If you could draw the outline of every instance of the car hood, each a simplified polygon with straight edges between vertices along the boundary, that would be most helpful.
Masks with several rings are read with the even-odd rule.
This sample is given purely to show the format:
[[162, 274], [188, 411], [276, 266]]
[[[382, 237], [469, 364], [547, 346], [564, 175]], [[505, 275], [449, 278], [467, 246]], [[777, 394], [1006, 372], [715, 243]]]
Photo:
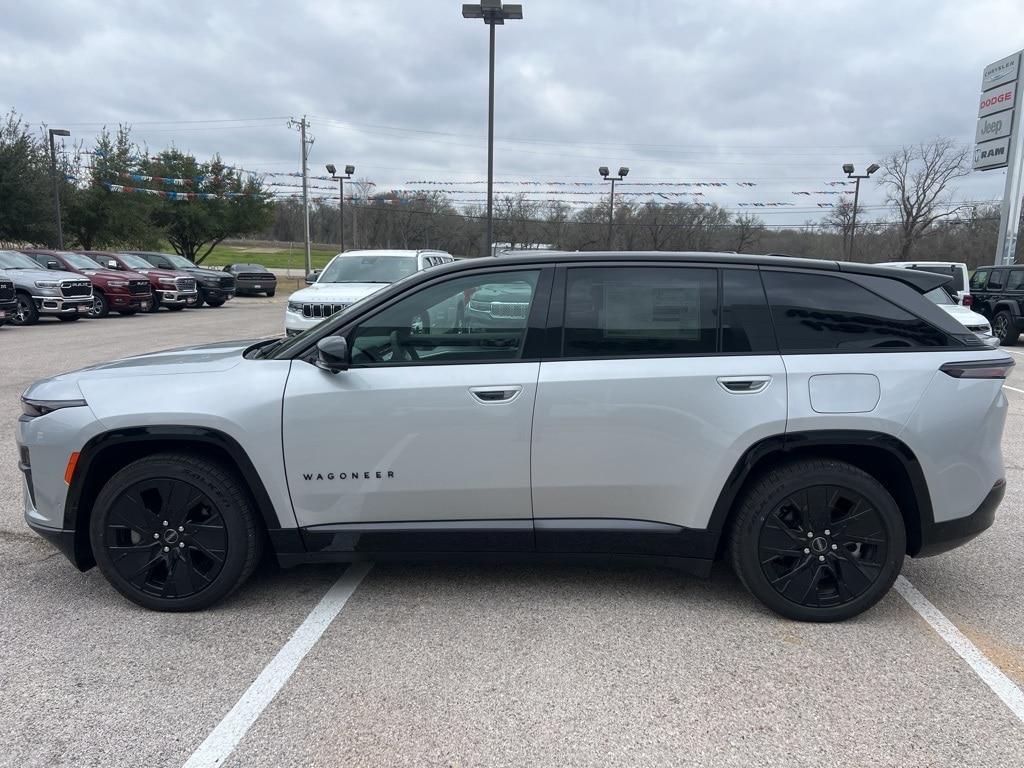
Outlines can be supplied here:
[[15, 283], [42, 280], [63, 280], [67, 279], [76, 280], [84, 280], [83, 275], [68, 271], [45, 269], [41, 268], [39, 269], [0, 269], [0, 276], [11, 278]]
[[[169, 278], [174, 278], [183, 277], [193, 279], [195, 277], [188, 272], [180, 270], [169, 270], [155, 268], [146, 270], [140, 269], [135, 272], [151, 278], [153, 277], [158, 278], [162, 277]], [[122, 272], [121, 274], [126, 274]]]
[[57, 400], [82, 398], [84, 392], [87, 400], [89, 386], [105, 379], [143, 376], [206, 373], [219, 373], [237, 366], [242, 360], [242, 353], [258, 339], [214, 343], [149, 353], [91, 366], [34, 382], [25, 392], [25, 397]]
[[353, 303], [375, 292], [387, 287], [388, 283], [317, 283], [293, 293], [288, 301], [317, 303], [321, 302], [342, 303]]
[[975, 326], [988, 324], [987, 319], [982, 315], [964, 306], [952, 304], [940, 304], [939, 307], [950, 315], [964, 326], [972, 325]]
[[80, 273], [90, 278], [97, 278], [103, 281], [116, 280], [141, 280], [146, 279], [146, 276], [140, 273], [132, 271], [121, 271], [105, 269], [97, 270], [82, 270]]

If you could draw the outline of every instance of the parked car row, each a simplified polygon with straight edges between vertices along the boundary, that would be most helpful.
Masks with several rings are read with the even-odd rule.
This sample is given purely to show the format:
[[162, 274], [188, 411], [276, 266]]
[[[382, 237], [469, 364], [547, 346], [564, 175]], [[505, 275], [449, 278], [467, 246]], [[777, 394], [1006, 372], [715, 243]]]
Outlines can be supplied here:
[[[113, 312], [123, 315], [158, 311], [161, 306], [173, 311], [202, 306], [219, 307], [239, 293], [250, 294], [261, 291], [273, 297], [276, 287], [276, 277], [264, 267], [251, 264], [230, 265], [221, 270], [199, 267], [180, 255], [153, 252], [63, 251], [40, 249], [26, 249], [19, 251], [0, 251], [0, 324], [30, 325], [49, 315], [67, 323], [83, 316], [101, 318]], [[245, 274], [244, 287], [240, 287], [236, 274]]]

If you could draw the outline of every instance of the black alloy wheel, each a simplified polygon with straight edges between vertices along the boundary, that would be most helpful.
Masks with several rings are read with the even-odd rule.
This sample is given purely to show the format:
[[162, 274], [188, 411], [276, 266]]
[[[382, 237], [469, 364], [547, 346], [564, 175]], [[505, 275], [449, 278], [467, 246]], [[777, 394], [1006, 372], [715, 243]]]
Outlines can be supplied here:
[[1006, 345], [1011, 346], [1016, 344], [1019, 338], [1020, 332], [1016, 330], [1011, 313], [1006, 310], [1001, 310], [995, 316], [993, 320], [993, 330], [1001, 345]]
[[732, 563], [744, 584], [773, 610], [796, 620], [833, 621], [848, 618], [869, 608], [889, 590], [900, 570], [906, 546], [903, 518], [893, 499], [875, 478], [844, 462], [829, 460], [804, 460], [776, 468], [756, 482], [744, 500], [732, 532]]
[[261, 542], [246, 492], [232, 472], [219, 464], [203, 459], [175, 454], [162, 454], [141, 459], [120, 470], [104, 487], [96, 501], [90, 525], [90, 540], [97, 563], [109, 582], [125, 596], [144, 607], [160, 610], [181, 611], [201, 609], [229, 594], [249, 577], [260, 555]]
[[19, 292], [16, 297], [16, 305], [9, 317], [12, 324], [17, 326], [32, 325], [38, 322], [39, 318], [39, 313], [32, 298], [28, 294]]

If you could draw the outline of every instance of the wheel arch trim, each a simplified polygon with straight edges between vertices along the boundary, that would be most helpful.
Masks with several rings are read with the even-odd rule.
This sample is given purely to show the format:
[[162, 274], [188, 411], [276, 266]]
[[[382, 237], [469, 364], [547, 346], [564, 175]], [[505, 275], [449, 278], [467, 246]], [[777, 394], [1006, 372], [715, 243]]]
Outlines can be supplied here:
[[227, 455], [234, 464], [253, 499], [268, 531], [278, 530], [282, 527], [278, 513], [255, 466], [242, 446], [231, 436], [219, 430], [207, 427], [171, 425], [147, 426], [114, 429], [92, 437], [80, 450], [76, 470], [68, 489], [64, 511], [63, 527], [65, 531], [73, 531], [75, 540], [73, 561], [78, 568], [84, 570], [94, 565], [88, 533], [88, 525], [80, 525], [82, 499], [88, 487], [91, 473], [98, 466], [97, 462], [107, 451], [138, 443], [161, 442], [172, 444], [203, 444]]
[[908, 555], [914, 556], [920, 552], [935, 524], [930, 494], [923, 470], [914, 452], [902, 441], [890, 434], [866, 430], [815, 430], [774, 435], [761, 439], [746, 450], [730, 472], [711, 513], [708, 529], [716, 532], [721, 543], [727, 521], [741, 492], [750, 478], [770, 461], [817, 448], [823, 450], [834, 449], [847, 450], [860, 448], [880, 452], [897, 461], [909, 481], [916, 509], [901, 510], [906, 518]]

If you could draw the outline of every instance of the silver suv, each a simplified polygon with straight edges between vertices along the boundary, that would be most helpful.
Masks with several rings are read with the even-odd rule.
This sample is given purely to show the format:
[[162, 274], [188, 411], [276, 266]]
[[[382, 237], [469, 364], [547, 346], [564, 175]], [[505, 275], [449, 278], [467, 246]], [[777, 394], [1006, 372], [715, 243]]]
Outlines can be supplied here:
[[14, 284], [16, 304], [8, 318], [13, 325], [31, 325], [37, 322], [40, 316], [55, 316], [64, 321], [74, 321], [87, 314], [93, 305], [92, 284], [89, 279], [77, 273], [44, 268], [26, 255], [10, 251], [0, 251], [0, 277], [9, 278]]
[[[894, 582], [905, 557], [935, 555], [972, 539], [990, 525], [1005, 488], [1000, 442], [1007, 406], [1001, 385], [1013, 364], [921, 295], [950, 279], [931, 273], [825, 261], [704, 253], [548, 253], [461, 261], [410, 275], [295, 338], [217, 344], [145, 355], [39, 381], [26, 390], [18, 432], [28, 525], [54, 542], [82, 570], [97, 564], [115, 589], [146, 608], [196, 610], [223, 598], [246, 581], [267, 545], [283, 566], [391, 557], [614, 558], [707, 574], [716, 558], [727, 559], [749, 590], [774, 611], [797, 620], [830, 621], [857, 615], [878, 601]], [[459, 314], [479, 291], [529, 304], [516, 324], [504, 315], [490, 327], [483, 311], [467, 331]]]

